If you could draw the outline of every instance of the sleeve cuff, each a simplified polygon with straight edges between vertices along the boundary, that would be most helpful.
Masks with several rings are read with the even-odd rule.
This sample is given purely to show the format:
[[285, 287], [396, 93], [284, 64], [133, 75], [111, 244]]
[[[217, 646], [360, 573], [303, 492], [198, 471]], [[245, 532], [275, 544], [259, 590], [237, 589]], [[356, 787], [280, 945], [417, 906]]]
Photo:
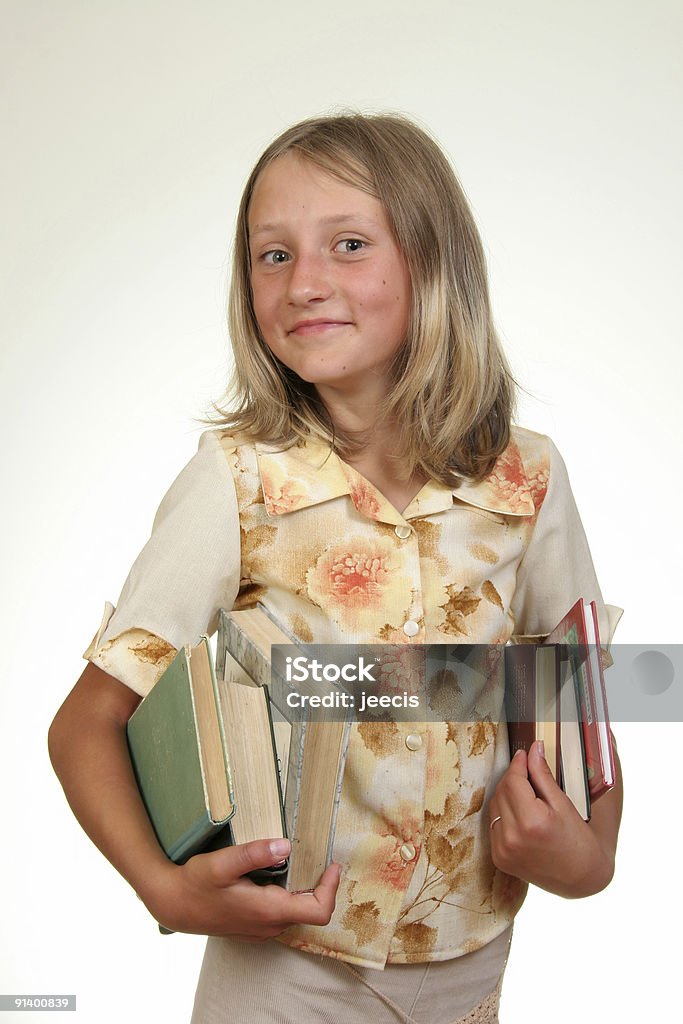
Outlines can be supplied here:
[[604, 605], [605, 609], [607, 624], [607, 636], [600, 635], [601, 645], [601, 658], [603, 670], [609, 668], [613, 663], [613, 659], [610, 652], [610, 649], [617, 626], [623, 614], [623, 609], [617, 606], [609, 605]]
[[[618, 624], [623, 614], [623, 609], [617, 606], [609, 605], [604, 605], [605, 615], [600, 626], [601, 658], [603, 669], [609, 668], [613, 663], [613, 659], [609, 651]], [[541, 644], [546, 642], [548, 634], [513, 634], [510, 639], [511, 644]]]
[[126, 685], [142, 697], [146, 696], [158, 680], [175, 656], [176, 650], [168, 641], [146, 630], [137, 628], [128, 629], [102, 642], [102, 638], [115, 611], [114, 606], [107, 601], [99, 628], [90, 644], [84, 653], [83, 657]]

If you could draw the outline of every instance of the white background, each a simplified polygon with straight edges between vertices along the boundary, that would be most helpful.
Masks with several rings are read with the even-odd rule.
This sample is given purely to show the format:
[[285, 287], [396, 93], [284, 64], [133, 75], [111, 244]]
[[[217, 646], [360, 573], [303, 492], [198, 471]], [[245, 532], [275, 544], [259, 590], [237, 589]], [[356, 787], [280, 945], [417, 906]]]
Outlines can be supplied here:
[[[2, 805], [0, 993], [76, 993], [83, 1024], [133, 1021], [187, 1022], [204, 941], [186, 936], [162, 937], [133, 893], [89, 842], [71, 816], [48, 762], [45, 737], [51, 717], [82, 669], [81, 654], [99, 623], [104, 598], [115, 599], [165, 489], [196, 447], [200, 417], [221, 393], [229, 361], [223, 311], [233, 223], [242, 183], [269, 138], [300, 117], [346, 106], [406, 111], [430, 127], [453, 159], [470, 198], [487, 248], [496, 316], [515, 372], [525, 388], [519, 420], [553, 436], [567, 462], [606, 600], [627, 608], [617, 639], [652, 645], [679, 640], [680, 378], [680, 180], [681, 5], [675, 0], [514, 0], [428, 1], [366, 0], [238, 3], [172, 0], [4, 0], [2, 14], [2, 293], [3, 669], [0, 758]], [[608, 892], [573, 904], [536, 890], [519, 916], [502, 1006], [503, 1024], [669, 1018], [679, 965], [673, 946], [680, 918], [678, 752], [680, 725], [616, 726], [628, 792], [616, 876]]]

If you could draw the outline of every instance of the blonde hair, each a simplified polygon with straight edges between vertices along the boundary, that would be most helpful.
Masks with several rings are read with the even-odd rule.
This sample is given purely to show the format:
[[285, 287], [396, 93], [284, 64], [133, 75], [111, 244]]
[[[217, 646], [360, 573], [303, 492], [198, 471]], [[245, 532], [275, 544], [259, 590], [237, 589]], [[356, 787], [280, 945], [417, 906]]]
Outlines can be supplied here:
[[252, 304], [248, 226], [249, 205], [258, 176], [278, 157], [291, 151], [342, 181], [367, 192], [382, 201], [399, 246], [407, 262], [412, 284], [412, 309], [406, 338], [391, 367], [392, 386], [379, 416], [395, 425], [401, 478], [418, 471], [453, 487], [461, 476], [484, 477], [508, 443], [515, 387], [493, 325], [483, 248], [468, 202], [451, 166], [437, 144], [419, 127], [403, 116], [350, 114], [306, 119], [285, 131], [269, 145], [252, 171], [243, 192], [237, 223], [229, 306], [229, 325], [236, 363], [226, 405], [216, 408], [220, 418], [215, 421], [248, 438], [288, 447], [311, 436], [330, 444], [343, 457], [359, 450], [363, 442], [336, 431], [316, 391], [273, 356], [261, 336]]

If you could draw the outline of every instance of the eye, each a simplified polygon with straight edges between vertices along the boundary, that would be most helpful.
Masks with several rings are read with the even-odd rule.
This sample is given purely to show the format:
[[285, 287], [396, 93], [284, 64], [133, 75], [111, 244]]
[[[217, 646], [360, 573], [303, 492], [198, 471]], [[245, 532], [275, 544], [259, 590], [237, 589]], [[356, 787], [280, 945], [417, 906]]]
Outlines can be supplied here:
[[342, 240], [335, 245], [335, 251], [345, 253], [355, 253], [360, 251], [365, 247], [366, 243], [360, 239], [352, 238], [347, 238]]
[[260, 258], [261, 261], [267, 265], [272, 266], [281, 265], [290, 259], [289, 254], [282, 250], [271, 250], [264, 253]]

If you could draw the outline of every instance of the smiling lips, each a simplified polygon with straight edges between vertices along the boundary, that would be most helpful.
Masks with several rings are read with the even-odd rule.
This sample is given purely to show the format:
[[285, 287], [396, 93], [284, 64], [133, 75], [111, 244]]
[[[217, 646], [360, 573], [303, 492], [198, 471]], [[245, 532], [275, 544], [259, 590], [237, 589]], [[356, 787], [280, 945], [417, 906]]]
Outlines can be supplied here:
[[349, 325], [349, 321], [341, 321], [321, 318], [319, 319], [308, 319], [299, 321], [290, 329], [289, 333], [302, 336], [307, 335], [323, 333], [330, 329], [336, 328]]

